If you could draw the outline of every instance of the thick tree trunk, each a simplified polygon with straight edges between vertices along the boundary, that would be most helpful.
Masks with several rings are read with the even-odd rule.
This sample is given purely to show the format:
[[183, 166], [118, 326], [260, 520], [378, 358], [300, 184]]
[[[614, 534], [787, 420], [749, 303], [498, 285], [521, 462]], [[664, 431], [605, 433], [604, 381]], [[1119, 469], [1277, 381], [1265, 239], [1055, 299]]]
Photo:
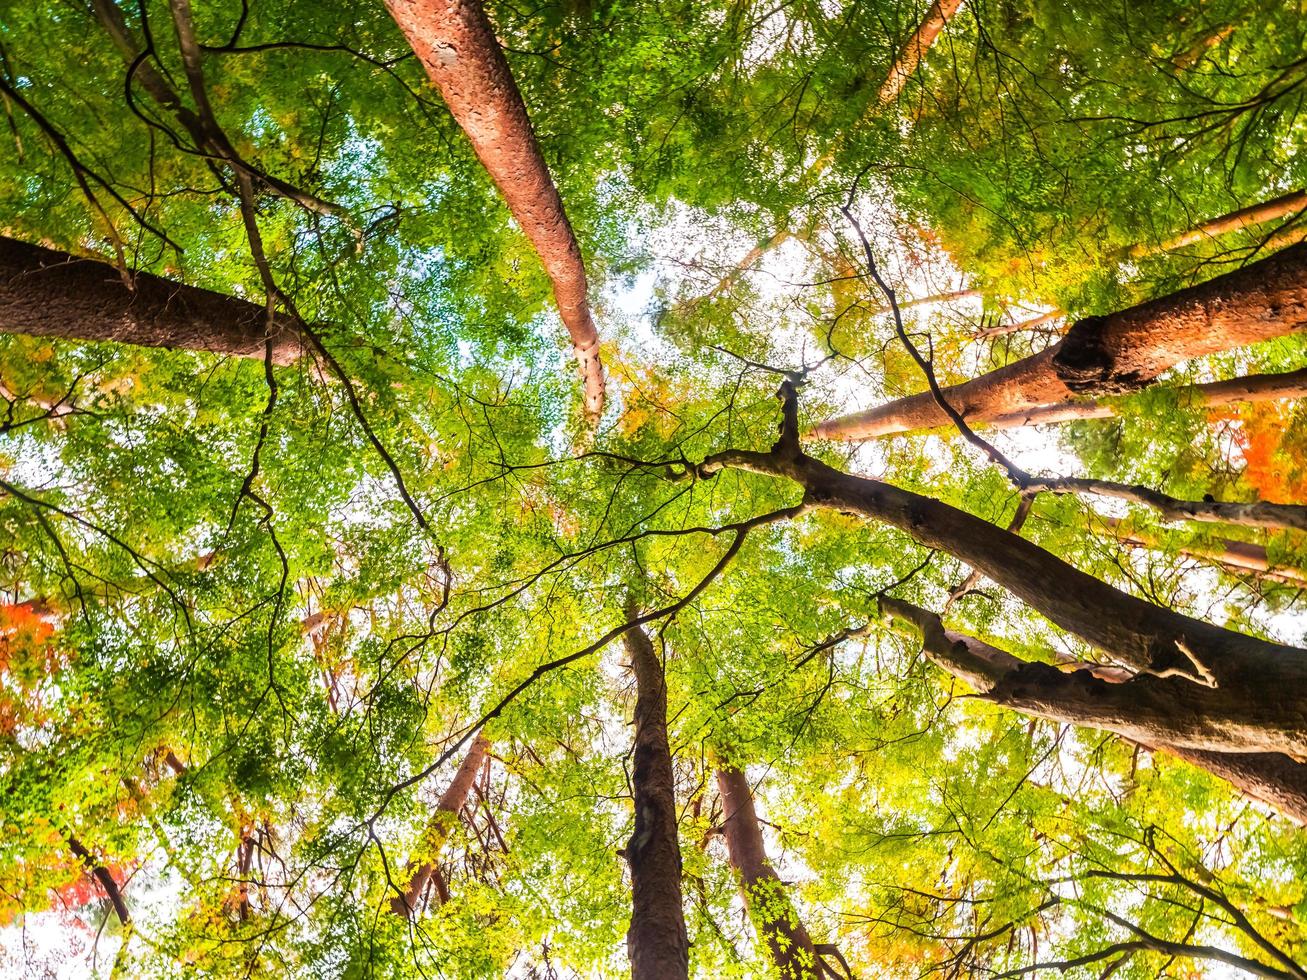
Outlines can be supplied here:
[[586, 414], [595, 421], [602, 412], [606, 386], [599, 354], [599, 340], [588, 303], [586, 275], [580, 249], [539, 148], [521, 96], [490, 23], [477, 0], [386, 0], [386, 5], [506, 201], [508, 208], [537, 252], [551, 280], [560, 315], [570, 335], [584, 384]]
[[1141, 485], [1132, 485], [1103, 480], [1080, 478], [1038, 478], [1026, 485], [1026, 490], [1057, 493], [1083, 493], [1124, 500], [1152, 508], [1165, 520], [1174, 522], [1187, 521], [1224, 524], [1272, 530], [1292, 530], [1307, 531], [1307, 506], [1259, 501], [1249, 503], [1208, 500], [1183, 500]]
[[953, 555], [1004, 587], [1059, 626], [1089, 642], [1119, 662], [1138, 670], [1164, 675], [1174, 673], [1224, 684], [1246, 683], [1266, 687], [1281, 710], [1295, 716], [1307, 711], [1307, 696], [1293, 710], [1293, 699], [1300, 693], [1307, 695], [1307, 651], [1255, 638], [1196, 620], [1127, 594], [1065, 562], [1026, 539], [941, 502], [870, 479], [846, 475], [805, 456], [790, 472], [806, 486], [809, 501], [891, 524], [911, 535], [918, 543]]
[[[1065, 406], [1082, 396], [1121, 395], [1147, 386], [1162, 373], [1182, 361], [1289, 334], [1307, 328], [1307, 244], [1301, 244], [1197, 286], [1105, 316], [1078, 320], [1062, 340], [1041, 352], [967, 382], [943, 389], [944, 399], [971, 423], [988, 423], [1051, 406]], [[820, 424], [813, 433], [826, 438], [857, 440], [949, 424], [949, 420], [929, 391]]]
[[436, 810], [426, 830], [421, 844], [422, 861], [410, 862], [405, 890], [391, 899], [392, 912], [404, 918], [410, 918], [420, 902], [423, 893], [437, 871], [437, 859], [464, 804], [477, 774], [483, 765], [490, 743], [484, 734], [477, 735], [448, 787], [438, 802]]
[[[1307, 822], [1307, 766], [1279, 751], [1243, 751], [1241, 742], [1216, 740], [1201, 748], [1183, 744], [1186, 734], [1199, 726], [1210, 695], [1226, 696], [1181, 680], [1141, 676], [1116, 684], [1095, 677], [1089, 669], [1066, 672], [1045, 664], [1027, 662], [979, 640], [944, 628], [939, 615], [901, 600], [886, 597], [881, 600], [881, 613], [913, 629], [922, 639], [924, 652], [934, 663], [980, 692], [986, 700], [1031, 716], [1110, 731], [1151, 749], [1167, 752], [1209, 772], [1299, 822]], [[1157, 710], [1165, 698], [1171, 700], [1160, 715]], [[1208, 718], [1213, 730], [1220, 726]]]
[[751, 920], [782, 980], [820, 980], [820, 970], [813, 942], [790, 902], [784, 886], [768, 859], [748, 780], [744, 772], [734, 767], [720, 766], [715, 773], [723, 809], [723, 832], [731, 864], [739, 875], [741, 891]]
[[863, 516], [899, 528], [923, 546], [949, 553], [999, 584], [1060, 627], [1102, 650], [1118, 663], [1159, 677], [1180, 676], [1202, 685], [1259, 691], [1264, 704], [1255, 713], [1277, 717], [1280, 739], [1295, 739], [1307, 731], [1307, 649], [1274, 643], [1212, 625], [1130, 595], [1082, 571], [1023, 538], [940, 501], [873, 480], [845, 474], [800, 452], [794, 388], [787, 381], [781, 388], [783, 418], [782, 437], [769, 453], [729, 450], [709, 457], [696, 469], [699, 477], [709, 477], [726, 467], [794, 480], [805, 489], [805, 504]]
[[[23, 334], [77, 341], [110, 342], [256, 358], [265, 357], [265, 333], [268, 322], [266, 307], [144, 273], [134, 275], [134, 289], [127, 289], [116, 266], [0, 237], [0, 333]], [[306, 347], [290, 319], [278, 315], [272, 340], [274, 364], [290, 364], [299, 358]]]
[[667, 733], [665, 680], [662, 666], [648, 637], [639, 626], [624, 633], [624, 643], [636, 681], [635, 738], [632, 778], [636, 827], [625, 851], [632, 878], [633, 908], [626, 942], [634, 980], [675, 980], [688, 976], [688, 939], [684, 921], [681, 888], [681, 866], [673, 768]]
[[107, 868], [100, 864], [77, 838], [69, 835], [65, 837], [71, 851], [85, 866], [101, 887], [110, 903], [121, 925], [126, 926], [130, 923], [130, 914], [117, 882]]

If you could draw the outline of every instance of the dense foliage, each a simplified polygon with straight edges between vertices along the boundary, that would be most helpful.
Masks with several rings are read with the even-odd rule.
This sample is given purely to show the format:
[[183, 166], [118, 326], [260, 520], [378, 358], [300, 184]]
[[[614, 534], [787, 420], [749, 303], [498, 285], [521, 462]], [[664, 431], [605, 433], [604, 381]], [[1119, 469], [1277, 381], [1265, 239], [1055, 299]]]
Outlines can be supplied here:
[[[586, 260], [609, 377], [609, 406], [589, 429], [544, 272], [384, 6], [269, 0], [197, 4], [191, 13], [214, 117], [236, 155], [269, 180], [243, 182], [146, 83], [161, 78], [194, 110], [169, 3], [7, 2], [0, 13], [0, 220], [5, 235], [298, 311], [326, 348], [288, 367], [194, 352], [0, 334], [0, 914], [6, 971], [133, 976], [620, 976], [631, 903], [621, 849], [631, 834], [631, 681], [617, 636], [636, 607], [665, 660], [692, 976], [767, 976], [722, 840], [714, 768], [727, 761], [749, 773], [773, 859], [812, 938], [837, 946], [856, 976], [1010, 975], [1049, 963], [1116, 977], [1186, 976], [1262, 963], [1271, 976], [1307, 977], [1307, 837], [1289, 820], [1195, 767], [1111, 735], [1030, 718], [976, 698], [877, 612], [886, 591], [947, 615], [950, 626], [1033, 661], [1098, 661], [1095, 650], [989, 582], [951, 601], [969, 567], [891, 527], [825, 509], [759, 520], [801, 502], [794, 483], [738, 469], [696, 478], [693, 465], [726, 448], [765, 449], [777, 438], [777, 386], [790, 372], [803, 425], [926, 388], [868, 271], [846, 203], [899, 299], [963, 293], [902, 314], [941, 382], [969, 378], [1049, 344], [1059, 321], [976, 340], [975, 331], [1055, 311], [1097, 315], [1204, 280], [1301, 238], [1302, 210], [1174, 249], [1160, 246], [1198, 223], [1307, 186], [1307, 8], [1296, 2], [967, 0], [892, 103], [877, 99], [881, 82], [926, 9], [917, 2], [590, 0], [487, 5]], [[1301, 367], [1307, 342], [1300, 334], [1184, 364], [1103, 419], [993, 434], [994, 444], [1033, 473], [1144, 483], [1185, 499], [1307, 503], [1307, 401], [1195, 407], [1179, 385]], [[1126, 592], [1229, 628], [1303, 646], [1307, 533], [1163, 523], [1153, 510], [1087, 496], [1038, 494], [1021, 535]], [[804, 442], [807, 453], [1008, 525], [1021, 495], [966, 441], [937, 434], [850, 445]], [[480, 725], [492, 747], [437, 859], [443, 889], [411, 920], [390, 912], [406, 866], [430, 856], [433, 807]], [[1273, 575], [1232, 568], [1210, 558], [1231, 540], [1264, 547]], [[132, 910], [121, 924], [91, 868], [107, 870]], [[792, 236], [746, 270], [736, 260], [782, 229]]]

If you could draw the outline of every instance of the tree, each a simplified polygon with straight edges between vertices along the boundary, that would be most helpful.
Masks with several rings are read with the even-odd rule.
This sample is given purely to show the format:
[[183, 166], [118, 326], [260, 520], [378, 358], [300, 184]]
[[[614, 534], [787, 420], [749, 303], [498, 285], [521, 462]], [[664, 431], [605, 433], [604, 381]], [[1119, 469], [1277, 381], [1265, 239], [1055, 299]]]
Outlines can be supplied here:
[[[1077, 320], [1061, 340], [1037, 354], [976, 379], [942, 390], [943, 397], [964, 419], [985, 423], [1071, 402], [1079, 395], [1119, 394], [1142, 388], [1178, 362], [1290, 334], [1307, 326], [1307, 309], [1301, 298], [1307, 282], [1307, 246], [1297, 245], [1241, 269], [1166, 297], [1105, 316]], [[929, 392], [819, 424], [813, 432], [822, 437], [861, 439], [944, 425], [950, 420]]]
[[[73, 975], [569, 977], [1150, 976], [1220, 970], [1303, 980], [1307, 951], [1307, 714], [1302, 598], [1307, 459], [1301, 303], [1307, 26], [1292, 6], [1221, 1], [1081, 4], [670, 0], [371, 4], [97, 0], [10, 5], [0, 38], [0, 974]], [[815, 426], [906, 395], [929, 436], [852, 443], [810, 437]], [[792, 240], [734, 273], [735, 260], [780, 227]], [[1038, 388], [1019, 397], [993, 379], [1014, 375]], [[979, 389], [993, 404], [940, 401]]]
[[538, 146], [522, 100], [486, 15], [477, 0], [448, 4], [410, 0], [395, 0], [387, 5], [453, 114], [543, 262], [551, 280], [560, 315], [570, 335], [585, 388], [585, 413], [596, 423], [603, 410], [604, 382], [598, 336], [590, 311], [585, 270], [577, 242]]
[[[638, 626], [624, 633], [624, 643], [636, 681], [635, 736], [632, 773], [635, 831], [624, 849], [632, 880], [633, 908], [627, 943], [633, 978], [683, 977], [687, 975], [688, 949], [681, 897], [681, 863], [678, 837], [673, 774], [667, 730], [666, 688], [662, 666], [647, 635]], [[627, 607], [628, 618], [638, 618], [634, 606]]]

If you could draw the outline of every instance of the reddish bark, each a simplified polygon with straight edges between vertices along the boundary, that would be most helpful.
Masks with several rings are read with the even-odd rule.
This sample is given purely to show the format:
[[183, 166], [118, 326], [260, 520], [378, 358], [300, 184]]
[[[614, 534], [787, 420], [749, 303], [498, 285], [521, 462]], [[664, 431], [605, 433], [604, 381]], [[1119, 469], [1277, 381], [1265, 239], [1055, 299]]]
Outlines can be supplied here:
[[[126, 288], [115, 266], [0, 237], [0, 332], [82, 341], [127, 343], [140, 346], [202, 351], [216, 354], [264, 358], [267, 317], [266, 307], [144, 273], [134, 274], [134, 289]], [[290, 364], [300, 357], [304, 346], [291, 320], [278, 316], [272, 341], [274, 364]]]
[[[1066, 407], [1082, 395], [1100, 396], [1127, 393], [1147, 386], [1163, 372], [1183, 361], [1307, 329], [1307, 244], [1301, 244], [1197, 286], [1105, 316], [1086, 318], [1075, 323], [1062, 340], [1041, 352], [967, 382], [943, 389], [944, 399], [971, 423], [988, 423], [1033, 413], [1042, 407]], [[824, 423], [814, 428], [814, 435], [830, 438], [858, 440], [949, 424], [949, 419], [928, 391]]]
[[625, 632], [624, 643], [636, 681], [635, 740], [632, 774], [635, 816], [634, 833], [625, 851], [632, 878], [633, 907], [627, 942], [633, 980], [674, 980], [688, 977], [688, 939], [683, 914], [681, 886], [681, 865], [672, 763], [667, 731], [665, 679], [662, 666], [648, 637], [639, 626]]
[[[1242, 751], [1237, 744], [1213, 739], [1205, 748], [1174, 743], [1169, 738], [1184, 738], [1205, 721], [1214, 731], [1221, 726], [1206, 714], [1214, 701], [1229, 699], [1230, 692], [1202, 688], [1181, 679], [1142, 676], [1116, 683], [1102, 679], [1116, 673], [1084, 669], [1067, 672], [1045, 664], [1028, 662], [972, 637], [945, 629], [939, 615], [901, 600], [886, 597], [881, 600], [881, 613], [913, 629], [922, 639], [924, 652], [934, 663], [980, 692], [986, 700], [1031, 716], [1110, 731], [1153, 750], [1164, 751], [1207, 771], [1301, 823], [1307, 822], [1307, 766], [1278, 751]], [[1255, 692], [1248, 708], [1257, 701]]]
[[[1176, 390], [1181, 404], [1197, 407], [1215, 407], [1239, 403], [1252, 403], [1307, 396], [1307, 368], [1290, 372], [1263, 374], [1195, 385], [1178, 386]], [[1090, 399], [1039, 407], [994, 418], [986, 423], [989, 428], [1004, 428], [1114, 417], [1119, 412], [1115, 402], [1103, 399]]]
[[782, 980], [818, 980], [821, 974], [816, 950], [810, 936], [790, 903], [783, 884], [768, 859], [748, 779], [740, 769], [722, 765], [715, 773], [723, 808], [723, 833], [731, 863], [739, 875], [741, 891], [752, 922]]
[[599, 355], [599, 340], [588, 303], [586, 275], [580, 249], [540, 151], [521, 96], [488, 18], [477, 0], [386, 0], [386, 5], [505, 200], [509, 209], [537, 252], [551, 280], [560, 315], [570, 335], [584, 383], [586, 414], [596, 421], [604, 408], [605, 382]]
[[962, 6], [964, 0], [933, 0], [915, 32], [898, 55], [878, 93], [878, 103], [883, 106], [895, 100], [908, 80], [915, 72], [921, 60], [951, 19]]
[[422, 860], [411, 862], [408, 869], [408, 883], [405, 890], [391, 899], [392, 912], [404, 918], [410, 918], [420, 902], [423, 893], [437, 871], [436, 861], [454, 823], [467, 798], [477, 773], [482, 768], [490, 743], [484, 734], [477, 734], [449, 786], [441, 797], [421, 843]]

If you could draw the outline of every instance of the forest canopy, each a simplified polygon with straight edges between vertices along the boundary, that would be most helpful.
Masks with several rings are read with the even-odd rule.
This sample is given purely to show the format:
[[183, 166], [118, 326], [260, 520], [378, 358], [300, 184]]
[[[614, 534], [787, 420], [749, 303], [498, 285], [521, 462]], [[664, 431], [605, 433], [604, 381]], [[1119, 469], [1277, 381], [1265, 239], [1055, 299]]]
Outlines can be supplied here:
[[560, 0], [524, 6], [492, 1], [6, 0], [0, 8], [0, 977], [720, 978], [1307, 976], [1307, 4], [1300, 0], [783, 0]]

